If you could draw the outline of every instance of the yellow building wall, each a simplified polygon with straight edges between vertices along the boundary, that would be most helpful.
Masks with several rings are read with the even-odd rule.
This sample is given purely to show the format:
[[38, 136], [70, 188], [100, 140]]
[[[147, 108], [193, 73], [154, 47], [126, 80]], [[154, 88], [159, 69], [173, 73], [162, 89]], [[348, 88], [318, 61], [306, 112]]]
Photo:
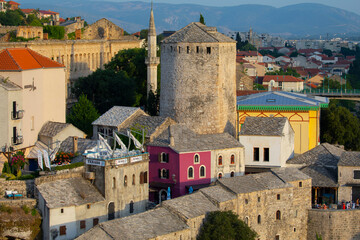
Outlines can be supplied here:
[[238, 130], [240, 133], [241, 126], [244, 122], [247, 116], [258, 117], [287, 117], [295, 133], [295, 139], [294, 154], [301, 154], [317, 146], [319, 140], [320, 134], [320, 110], [314, 111], [263, 111], [259, 110], [255, 111], [247, 110], [238, 110], [238, 124], [239, 122]]

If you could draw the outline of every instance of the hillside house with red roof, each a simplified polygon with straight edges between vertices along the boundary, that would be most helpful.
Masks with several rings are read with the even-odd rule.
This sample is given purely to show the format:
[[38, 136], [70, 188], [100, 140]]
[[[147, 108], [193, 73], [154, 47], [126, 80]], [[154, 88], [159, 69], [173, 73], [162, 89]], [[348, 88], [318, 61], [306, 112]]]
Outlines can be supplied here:
[[19, 8], [20, 4], [16, 2], [12, 1], [8, 1], [7, 3], [9, 7], [7, 8], [10, 10], [15, 10]]
[[14, 150], [21, 149], [26, 149], [34, 145], [37, 140], [39, 131], [46, 122], [51, 121], [65, 123], [65, 108], [66, 104], [65, 99], [65, 67], [61, 64], [41, 55], [34, 51], [27, 48], [9, 48], [0, 51], [0, 110], [1, 114], [0, 119], [0, 152], [9, 147]]
[[304, 81], [301, 79], [297, 78], [293, 76], [285, 75], [266, 75], [263, 80], [263, 85], [266, 87], [276, 88], [279, 89], [283, 91], [294, 92], [299, 92], [303, 90], [304, 88]]
[[237, 51], [237, 59], [240, 58], [242, 58], [251, 63], [263, 62], [263, 57], [259, 52], [255, 51]]

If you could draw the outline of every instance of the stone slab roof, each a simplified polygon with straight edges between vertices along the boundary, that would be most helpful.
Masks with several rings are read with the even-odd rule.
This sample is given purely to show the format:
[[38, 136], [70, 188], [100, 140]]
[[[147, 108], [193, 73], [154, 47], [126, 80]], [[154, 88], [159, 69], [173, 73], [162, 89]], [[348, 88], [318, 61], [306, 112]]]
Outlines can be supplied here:
[[271, 172], [267, 172], [265, 173], [255, 174], [243, 176], [239, 176], [230, 178], [223, 178], [218, 180], [221, 185], [223, 185], [232, 191], [237, 194], [248, 193], [259, 191], [274, 189], [285, 188], [293, 186], [286, 182]]
[[208, 212], [220, 210], [201, 192], [197, 192], [191, 194], [180, 197], [165, 201], [161, 202], [163, 207], [172, 209], [179, 213], [186, 218], [189, 219], [204, 215], [208, 213]]
[[39, 135], [45, 136], [48, 137], [53, 137], [55, 136], [67, 127], [71, 125], [72, 124], [67, 123], [63, 123], [57, 122], [47, 121], [42, 127], [39, 133]]
[[343, 152], [341, 155], [340, 160], [338, 164], [338, 166], [360, 166], [360, 152]]
[[183, 42], [190, 43], [206, 43], [225, 42], [232, 43], [237, 42], [232, 39], [218, 32], [217, 31], [216, 27], [209, 27], [198, 22], [193, 22], [163, 40], [162, 43], [179, 43]]
[[5, 81], [5, 78], [1, 76], [0, 77], [0, 86], [4, 88], [6, 90], [11, 91], [22, 90], [22, 88], [16, 84], [7, 79]]
[[333, 168], [333, 169], [318, 165], [310, 165], [299, 169], [301, 170], [301, 171], [312, 178], [312, 186], [315, 187], [338, 187], [337, 180], [337, 172], [335, 168]]
[[320, 106], [320, 104], [326, 104], [330, 102], [327, 98], [314, 96], [309, 96], [304, 94], [287, 92], [279, 91], [274, 92], [273, 90], [269, 92], [265, 92], [254, 94], [243, 96], [237, 96], [237, 105], [244, 106], [305, 106], [309, 107], [314, 106]]
[[311, 177], [296, 168], [287, 168], [283, 167], [285, 168], [275, 168], [271, 169], [271, 172], [282, 179], [287, 182], [298, 181], [310, 179]]
[[154, 239], [161, 236], [176, 232], [190, 228], [183, 222], [183, 221], [174, 214], [170, 213], [167, 209], [161, 207], [138, 214], [101, 223], [92, 230], [85, 233], [77, 238], [78, 240], [87, 239], [104, 239], [102, 238], [96, 238], [93, 236], [105, 236], [104, 240], [111, 239], [141, 240], [146, 239]]
[[88, 181], [82, 178], [71, 178], [67, 179], [63, 179], [45, 183], [38, 185], [37, 187], [40, 193], [47, 203], [47, 207], [51, 209], [56, 208], [66, 207], [73, 206], [77, 206], [89, 203], [93, 203], [100, 202], [105, 200], [98, 190]]
[[96, 120], [91, 124], [94, 125], [99, 125], [104, 126], [117, 127], [127, 119], [131, 116], [138, 111], [143, 111], [139, 108], [132, 107], [118, 106], [114, 106], [102, 115]]
[[291, 159], [287, 160], [287, 164], [291, 164], [308, 165], [316, 164], [326, 166], [337, 166], [339, 160], [341, 155], [345, 150], [341, 148], [327, 143], [323, 143], [308, 151]]
[[[77, 148], [79, 153], [81, 154], [85, 152], [85, 150], [93, 148], [97, 145], [97, 141], [95, 140], [82, 138], [78, 138], [78, 146]], [[67, 152], [73, 152], [74, 147], [73, 144], [73, 137], [68, 137], [61, 143], [60, 147], [60, 151]]]
[[280, 136], [284, 135], [284, 128], [287, 121], [288, 121], [286, 117], [246, 117], [245, 121], [241, 128], [240, 135], [263, 136]]
[[217, 186], [206, 187], [208, 188], [203, 188], [198, 191], [202, 192], [205, 195], [218, 202], [224, 202], [232, 200], [237, 198], [235, 194], [227, 190], [223, 187], [220, 185], [215, 185]]
[[[182, 124], [176, 124], [170, 126], [166, 129], [156, 138], [151, 142], [147, 145], [154, 146], [169, 147], [178, 153], [182, 152], [203, 151], [207, 151], [219, 149], [224, 149], [244, 147], [236, 139], [227, 133], [213, 134], [197, 134]], [[174, 145], [170, 147], [170, 132], [174, 139]]]
[[[26, 157], [26, 158], [31, 159], [37, 159], [38, 157], [38, 150], [43, 151], [48, 151], [49, 149], [48, 146], [40, 141], [37, 141], [33, 147], [32, 147], [30, 151]], [[49, 150], [51, 151], [53, 150], [51, 149]]]

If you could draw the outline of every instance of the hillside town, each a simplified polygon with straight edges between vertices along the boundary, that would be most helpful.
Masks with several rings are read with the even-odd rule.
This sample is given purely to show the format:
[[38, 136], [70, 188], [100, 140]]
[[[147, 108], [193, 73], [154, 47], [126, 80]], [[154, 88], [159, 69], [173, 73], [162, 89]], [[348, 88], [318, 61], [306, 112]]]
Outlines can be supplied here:
[[206, 25], [201, 13], [199, 22], [190, 22], [177, 31], [168, 31], [158, 34], [156, 30], [156, 7], [149, 3], [149, 27], [131, 35], [105, 17], [89, 24], [80, 16], [63, 18], [53, 10], [21, 9], [18, 2], [0, 0], [0, 23], [9, 12], [21, 14], [23, 20], [17, 25], [0, 24], [0, 170], [0, 239], [80, 239], [147, 239], [156, 240], [229, 239], [269, 240], [360, 239], [360, 126], [358, 104], [360, 93], [357, 89], [360, 63], [360, 48], [355, 43], [335, 40], [287, 40], [268, 34], [258, 34], [253, 31], [222, 33], [216, 27]]

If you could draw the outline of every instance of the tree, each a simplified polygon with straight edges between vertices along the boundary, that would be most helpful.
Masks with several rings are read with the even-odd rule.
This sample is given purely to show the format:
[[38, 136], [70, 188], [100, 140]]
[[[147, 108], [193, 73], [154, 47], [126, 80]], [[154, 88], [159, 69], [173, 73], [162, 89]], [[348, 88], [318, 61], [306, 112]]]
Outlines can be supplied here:
[[154, 116], [158, 115], [159, 111], [159, 102], [160, 96], [158, 92], [155, 93], [155, 94], [151, 91], [150, 91], [148, 96], [146, 110], [149, 115]]
[[286, 68], [285, 71], [282, 69], [270, 72], [268, 72], [264, 75], [280, 75], [280, 76], [284, 75], [288, 75], [293, 76], [299, 78], [300, 76], [300, 75], [295, 69], [291, 68]]
[[44, 26], [44, 30], [43, 31], [44, 33], [48, 33], [49, 38], [52, 39], [64, 39], [65, 34], [65, 30], [63, 26], [52, 26], [48, 25], [50, 26]]
[[346, 86], [345, 83], [345, 79], [342, 80], [342, 84], [339, 82], [329, 78], [325, 77], [325, 78], [322, 82], [321, 86], [317, 87], [320, 89], [341, 89], [346, 90], [344, 89], [351, 90], [352, 88], [352, 87], [349, 81], [346, 81]]
[[339, 144], [344, 145], [346, 150], [359, 151], [360, 149], [360, 143], [358, 140], [360, 137], [360, 122], [358, 118], [352, 114], [349, 110], [342, 106], [338, 106], [336, 101], [331, 100], [328, 108], [322, 109], [321, 112], [321, 129], [320, 134], [321, 142], [327, 142], [333, 144]]
[[291, 53], [290, 55], [291, 59], [292, 57], [296, 57], [300, 54], [296, 51], [295, 51]]
[[92, 122], [96, 120], [99, 116], [99, 114], [94, 106], [92, 102], [87, 99], [86, 95], [82, 94], [79, 98], [78, 102], [72, 107], [70, 112], [67, 116], [67, 122], [72, 124], [78, 128], [86, 133], [88, 137], [91, 137], [93, 133]]
[[250, 228], [247, 224], [240, 220], [238, 215], [235, 214], [231, 211], [221, 212], [223, 211], [216, 211], [214, 212], [210, 212], [206, 218], [204, 223], [200, 230], [199, 234], [197, 238], [199, 240], [255, 240], [258, 236], [256, 232]]
[[203, 15], [200, 13], [200, 17], [199, 22], [205, 25], [206, 25]]
[[246, 40], [244, 41], [245, 42], [241, 41], [240, 35], [238, 33], [236, 39], [237, 43], [236, 46], [238, 51], [257, 51], [256, 47], [251, 44]]
[[24, 25], [25, 23], [25, 16], [23, 12], [19, 9], [15, 10], [8, 10], [5, 12], [0, 12], [0, 24], [6, 26], [15, 26]]
[[332, 57], [333, 54], [331, 50], [327, 49], [323, 49], [322, 53], [327, 55], [328, 57]]

